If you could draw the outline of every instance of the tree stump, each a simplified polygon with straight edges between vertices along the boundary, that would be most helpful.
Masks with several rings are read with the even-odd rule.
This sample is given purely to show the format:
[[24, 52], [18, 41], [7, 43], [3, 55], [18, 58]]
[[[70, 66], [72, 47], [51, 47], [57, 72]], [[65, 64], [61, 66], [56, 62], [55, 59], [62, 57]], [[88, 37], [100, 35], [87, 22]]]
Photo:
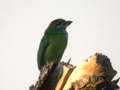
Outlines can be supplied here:
[[31, 90], [116, 90], [120, 88], [117, 84], [119, 80], [119, 78], [115, 80], [113, 80], [114, 77], [117, 73], [117, 71], [113, 69], [112, 65], [111, 64], [110, 60], [107, 56], [100, 53], [96, 53], [96, 54], [90, 57], [86, 60], [85, 60], [77, 66], [74, 66], [68, 63], [61, 62], [59, 63], [55, 62], [51, 62], [44, 66], [43, 70], [41, 71], [39, 79], [36, 83], [36, 84], [31, 86], [30, 89]]

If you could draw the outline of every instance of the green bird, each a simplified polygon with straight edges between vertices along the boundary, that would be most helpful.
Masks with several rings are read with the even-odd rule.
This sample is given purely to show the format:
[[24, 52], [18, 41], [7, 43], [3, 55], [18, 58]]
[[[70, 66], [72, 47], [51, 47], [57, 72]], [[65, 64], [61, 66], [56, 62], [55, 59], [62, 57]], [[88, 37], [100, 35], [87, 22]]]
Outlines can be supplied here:
[[44, 65], [48, 62], [60, 62], [61, 59], [65, 49], [67, 45], [68, 38], [68, 34], [66, 30], [66, 28], [73, 22], [71, 21], [67, 21], [63, 19], [57, 19], [53, 21], [52, 21], [46, 30], [43, 37], [42, 38], [41, 42], [40, 43], [39, 49], [37, 55], [37, 61], [39, 70], [41, 70]]

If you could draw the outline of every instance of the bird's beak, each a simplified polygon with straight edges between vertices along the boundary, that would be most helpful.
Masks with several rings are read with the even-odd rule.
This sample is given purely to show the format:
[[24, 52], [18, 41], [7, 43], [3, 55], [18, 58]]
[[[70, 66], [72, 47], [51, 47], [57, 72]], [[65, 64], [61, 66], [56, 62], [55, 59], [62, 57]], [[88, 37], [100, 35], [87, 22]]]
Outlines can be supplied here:
[[65, 24], [65, 26], [69, 26], [72, 22], [73, 21], [66, 21]]

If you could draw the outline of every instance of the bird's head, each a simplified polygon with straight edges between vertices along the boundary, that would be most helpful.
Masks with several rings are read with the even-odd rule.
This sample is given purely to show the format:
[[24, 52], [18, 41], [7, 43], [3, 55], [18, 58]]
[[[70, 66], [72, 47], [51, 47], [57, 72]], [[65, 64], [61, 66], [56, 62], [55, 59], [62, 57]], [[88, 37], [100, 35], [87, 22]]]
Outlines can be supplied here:
[[55, 19], [57, 20], [53, 20], [50, 24], [51, 28], [52, 27], [56, 30], [64, 30], [73, 22], [71, 21], [67, 21], [63, 19]]

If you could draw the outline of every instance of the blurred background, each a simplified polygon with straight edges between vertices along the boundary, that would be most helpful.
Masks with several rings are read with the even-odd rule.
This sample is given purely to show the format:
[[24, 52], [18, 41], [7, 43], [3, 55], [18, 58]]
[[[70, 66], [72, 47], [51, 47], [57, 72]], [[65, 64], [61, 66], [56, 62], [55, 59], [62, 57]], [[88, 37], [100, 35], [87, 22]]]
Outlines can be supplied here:
[[119, 58], [120, 52], [120, 0], [0, 0], [0, 62], [1, 60], [0, 67], [0, 90], [28, 90], [29, 86], [34, 83], [35, 83], [38, 78], [39, 74], [36, 57], [40, 41], [43, 35], [45, 30], [48, 26], [51, 21], [57, 18], [63, 18], [67, 20], [72, 20], [73, 22], [67, 29], [67, 30], [69, 34], [69, 40], [68, 45], [63, 56], [62, 61], [68, 61], [69, 58], [72, 58], [71, 64], [77, 65], [82, 61], [97, 52], [99, 52], [103, 53], [108, 56], [111, 60], [113, 66], [118, 72], [118, 73], [115, 78], [119, 77], [120, 75], [120, 62]]

